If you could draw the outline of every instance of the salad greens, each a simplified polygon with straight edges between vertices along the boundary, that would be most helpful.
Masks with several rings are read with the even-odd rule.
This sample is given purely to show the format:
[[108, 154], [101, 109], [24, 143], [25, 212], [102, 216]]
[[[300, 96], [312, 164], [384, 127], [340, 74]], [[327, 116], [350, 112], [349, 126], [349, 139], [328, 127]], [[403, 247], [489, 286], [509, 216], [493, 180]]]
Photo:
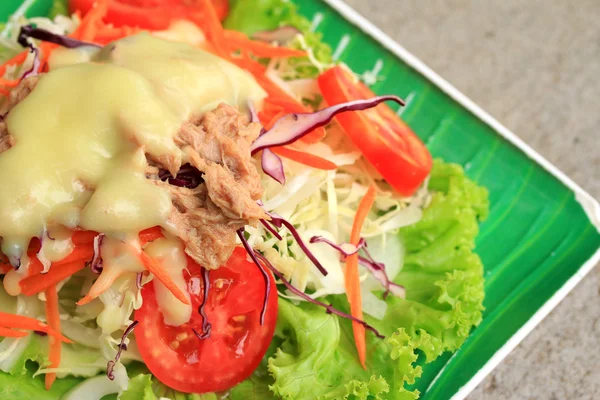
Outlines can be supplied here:
[[[271, 398], [249, 393], [267, 393], [266, 386], [283, 399], [418, 399], [418, 391], [405, 389], [421, 376], [420, 354], [424, 362], [432, 362], [444, 352], [457, 350], [469, 334], [471, 327], [480, 323], [483, 306], [483, 269], [480, 259], [473, 251], [475, 237], [478, 232], [478, 221], [487, 218], [488, 206], [487, 191], [470, 181], [459, 166], [435, 161], [429, 188], [435, 192], [430, 205], [425, 210], [421, 222], [400, 230], [406, 253], [404, 266], [394, 281], [406, 286], [407, 300], [391, 296], [386, 300], [388, 307], [383, 321], [368, 317], [366, 321], [388, 337], [383, 341], [368, 333], [368, 372], [362, 369], [356, 360], [350, 322], [325, 313], [321, 308], [305, 303], [295, 305], [281, 298], [275, 342], [281, 346], [268, 361], [268, 371], [272, 379], [254, 380], [234, 389], [232, 393], [243, 389], [247, 399], [260, 399]], [[347, 303], [344, 297], [330, 295], [327, 299], [337, 308], [346, 311]]]
[[[402, 243], [394, 248], [398, 254], [387, 254], [386, 259], [404, 263], [392, 280], [406, 288], [406, 299], [390, 296], [384, 300], [380, 289], [373, 292], [374, 301], [386, 310], [377, 317], [366, 315], [366, 321], [387, 337], [382, 340], [367, 333], [367, 371], [357, 362], [351, 323], [309, 303], [279, 298], [279, 323], [270, 350], [252, 377], [231, 390], [227, 399], [237, 400], [290, 399], [365, 399], [418, 399], [419, 391], [411, 387], [422, 374], [422, 364], [434, 361], [444, 353], [457, 350], [467, 338], [472, 327], [480, 324], [483, 307], [483, 269], [480, 259], [474, 252], [474, 241], [478, 231], [478, 223], [487, 217], [489, 204], [486, 190], [469, 180], [459, 166], [438, 161], [434, 164], [428, 186], [432, 196], [418, 223], [400, 228], [394, 239]], [[115, 286], [113, 295], [103, 300], [111, 318], [99, 318], [98, 327], [85, 328], [82, 337], [96, 329], [103, 329], [107, 342], [97, 346], [63, 345], [64, 357], [61, 367], [78, 377], [68, 376], [58, 379], [50, 391], [44, 390], [43, 379], [33, 378], [39, 366], [46, 363], [46, 338], [33, 335], [23, 339], [5, 339], [0, 342], [0, 399], [32, 398], [41, 400], [58, 398], [77, 389], [93, 388], [103, 383], [104, 375], [96, 376], [105, 367], [104, 356], [112, 351], [118, 341], [109, 337], [131, 313], [138, 296], [124, 296]], [[293, 46], [310, 50], [316, 60], [325, 65], [332, 64], [331, 49], [321, 41], [321, 35], [311, 31], [311, 23], [297, 12], [295, 4], [284, 0], [231, 0], [232, 9], [224, 27], [249, 34], [286, 25], [297, 27], [303, 34], [303, 39], [295, 39]], [[119, 400], [156, 400], [163, 397], [179, 400], [217, 400], [217, 394], [191, 395], [176, 392], [157, 381], [142, 364], [134, 362], [127, 365], [128, 383]], [[294, 71], [283, 78], [296, 79], [314, 78], [319, 72], [319, 67], [303, 58], [290, 60], [289, 66]], [[344, 294], [329, 294], [321, 299], [347, 313], [348, 305]], [[51, 16], [67, 13], [66, 0], [54, 0]], [[71, 290], [75, 299], [78, 285], [66, 284], [61, 293], [62, 298]], [[89, 320], [98, 316], [92, 311], [90, 315], [76, 315], [78, 319]], [[0, 288], [0, 307], [7, 305], [3, 299], [4, 291]], [[62, 306], [69, 312], [71, 303], [67, 299]], [[130, 278], [122, 287], [136, 283]], [[115, 395], [103, 399], [116, 399]]]

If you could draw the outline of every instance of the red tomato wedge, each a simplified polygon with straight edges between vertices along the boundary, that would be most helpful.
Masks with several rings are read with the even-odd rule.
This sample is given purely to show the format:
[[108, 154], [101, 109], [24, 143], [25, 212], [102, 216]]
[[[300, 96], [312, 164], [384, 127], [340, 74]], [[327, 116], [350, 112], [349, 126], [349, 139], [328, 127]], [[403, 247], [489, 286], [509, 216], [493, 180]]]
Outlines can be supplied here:
[[[386, 104], [381, 104], [376, 107], [365, 111], [342, 113], [335, 117], [347, 135], [367, 159], [390, 185], [402, 195], [408, 196], [414, 193], [428, 175], [432, 167], [432, 159], [431, 155], [423, 143], [409, 127]], [[325, 101], [331, 105], [361, 99], [371, 98], [376, 95], [372, 91], [356, 79], [352, 73], [343, 67], [336, 66], [323, 73], [318, 79], [318, 83]]]
[[135, 333], [143, 360], [152, 373], [164, 384], [178, 391], [189, 393], [202, 393], [226, 390], [248, 378], [258, 366], [271, 343], [277, 318], [277, 296], [274, 279], [270, 273], [271, 289], [264, 324], [260, 325], [260, 317], [265, 291], [265, 284], [263, 276], [256, 265], [248, 260], [245, 249], [239, 247], [234, 252], [226, 265], [209, 273], [209, 289], [207, 302], [204, 310], [211, 325], [211, 337], [200, 340], [191, 329], [203, 334], [203, 318], [197, 311], [203, 299], [204, 293], [202, 271], [198, 265], [188, 258], [188, 270], [184, 272], [192, 302], [193, 311], [191, 321], [181, 326], [169, 326], [164, 323], [163, 316], [158, 307], [152, 282], [142, 288], [143, 306], [134, 314], [139, 323]]
[[[104, 22], [111, 23], [116, 27], [125, 26], [132, 26], [154, 30], [167, 29], [172, 21], [180, 19], [188, 19], [197, 23], [202, 26], [203, 15], [199, 12], [201, 0], [110, 0], [108, 6], [108, 11]], [[96, 0], [69, 0], [69, 7], [71, 12], [79, 11], [84, 15], [91, 9]], [[222, 20], [227, 16], [229, 9], [229, 4], [228, 0], [211, 0], [214, 6], [218, 16]]]

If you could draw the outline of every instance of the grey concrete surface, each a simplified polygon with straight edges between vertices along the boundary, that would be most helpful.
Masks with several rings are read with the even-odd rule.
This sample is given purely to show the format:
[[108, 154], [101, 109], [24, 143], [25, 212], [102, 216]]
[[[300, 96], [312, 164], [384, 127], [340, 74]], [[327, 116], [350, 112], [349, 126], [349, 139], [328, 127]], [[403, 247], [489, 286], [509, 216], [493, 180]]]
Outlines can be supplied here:
[[[498, 119], [598, 199], [600, 195], [600, 0], [345, 0], [352, 6]], [[470, 400], [522, 399], [577, 400], [600, 399], [600, 268], [596, 267], [574, 290], [470, 396]]]

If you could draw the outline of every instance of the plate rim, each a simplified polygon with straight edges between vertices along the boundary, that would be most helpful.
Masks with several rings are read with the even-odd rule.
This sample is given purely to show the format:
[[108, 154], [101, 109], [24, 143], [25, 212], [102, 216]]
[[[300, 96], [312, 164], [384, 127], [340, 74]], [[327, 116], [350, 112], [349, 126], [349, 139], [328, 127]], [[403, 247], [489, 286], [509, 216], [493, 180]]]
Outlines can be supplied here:
[[[515, 134], [419, 59], [349, 5], [342, 0], [322, 0], [336, 11], [349, 22], [360, 29], [409, 66], [426, 78], [456, 102], [494, 130], [498, 134], [521, 151], [537, 164], [556, 178], [574, 193], [576, 201], [580, 204], [592, 225], [600, 232], [600, 203], [564, 173]], [[452, 396], [451, 400], [463, 400], [482, 382], [484, 378], [508, 356], [525, 338], [573, 289], [596, 265], [600, 264], [600, 247], [531, 317], [494, 354], [475, 375]], [[429, 387], [433, 385], [444, 371], [445, 366], [433, 380]]]

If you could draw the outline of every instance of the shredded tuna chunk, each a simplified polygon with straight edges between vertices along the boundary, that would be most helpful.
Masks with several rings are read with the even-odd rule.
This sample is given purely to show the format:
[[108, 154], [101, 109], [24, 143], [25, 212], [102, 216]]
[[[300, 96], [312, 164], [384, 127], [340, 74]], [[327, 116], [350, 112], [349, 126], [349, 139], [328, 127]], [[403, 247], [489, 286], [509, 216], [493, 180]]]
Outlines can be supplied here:
[[[175, 233], [186, 245], [186, 253], [205, 268], [214, 269], [225, 264], [236, 246], [236, 230], [247, 225], [255, 225], [259, 219], [267, 217], [264, 211], [257, 203], [263, 192], [260, 181], [260, 176], [252, 161], [250, 153], [250, 145], [259, 135], [261, 128], [260, 124], [248, 122], [248, 118], [229, 105], [221, 105], [214, 110], [205, 114], [200, 120], [184, 123], [174, 140], [185, 156], [185, 161], [202, 173], [202, 183], [193, 189], [171, 185], [157, 178], [160, 171], [169, 171], [172, 176], [176, 176], [181, 167], [181, 160], [170, 155], [156, 159], [149, 157], [147, 175], [153, 182], [169, 191], [173, 204], [173, 210], [168, 221]], [[10, 94], [0, 108], [0, 115], [5, 115], [31, 92], [37, 83], [39, 77], [25, 78]], [[14, 146], [14, 139], [7, 130], [6, 122], [0, 119], [0, 153]]]
[[[248, 118], [242, 115], [235, 109], [226, 105], [220, 105], [216, 110], [206, 113], [197, 124], [191, 123], [184, 124], [176, 138], [176, 143], [183, 151], [189, 163], [203, 173], [204, 182], [195, 189], [191, 189], [169, 185], [165, 182], [157, 181], [159, 185], [167, 187], [171, 194], [174, 207], [169, 222], [175, 227], [177, 234], [186, 244], [186, 253], [202, 266], [213, 270], [227, 262], [236, 245], [236, 230], [249, 224], [253, 225], [266, 216], [265, 212], [257, 203], [263, 194], [259, 174], [254, 165], [250, 153], [250, 144], [257, 138], [261, 128], [259, 124], [248, 122]], [[170, 170], [169, 165], [161, 165], [165, 169]]]

